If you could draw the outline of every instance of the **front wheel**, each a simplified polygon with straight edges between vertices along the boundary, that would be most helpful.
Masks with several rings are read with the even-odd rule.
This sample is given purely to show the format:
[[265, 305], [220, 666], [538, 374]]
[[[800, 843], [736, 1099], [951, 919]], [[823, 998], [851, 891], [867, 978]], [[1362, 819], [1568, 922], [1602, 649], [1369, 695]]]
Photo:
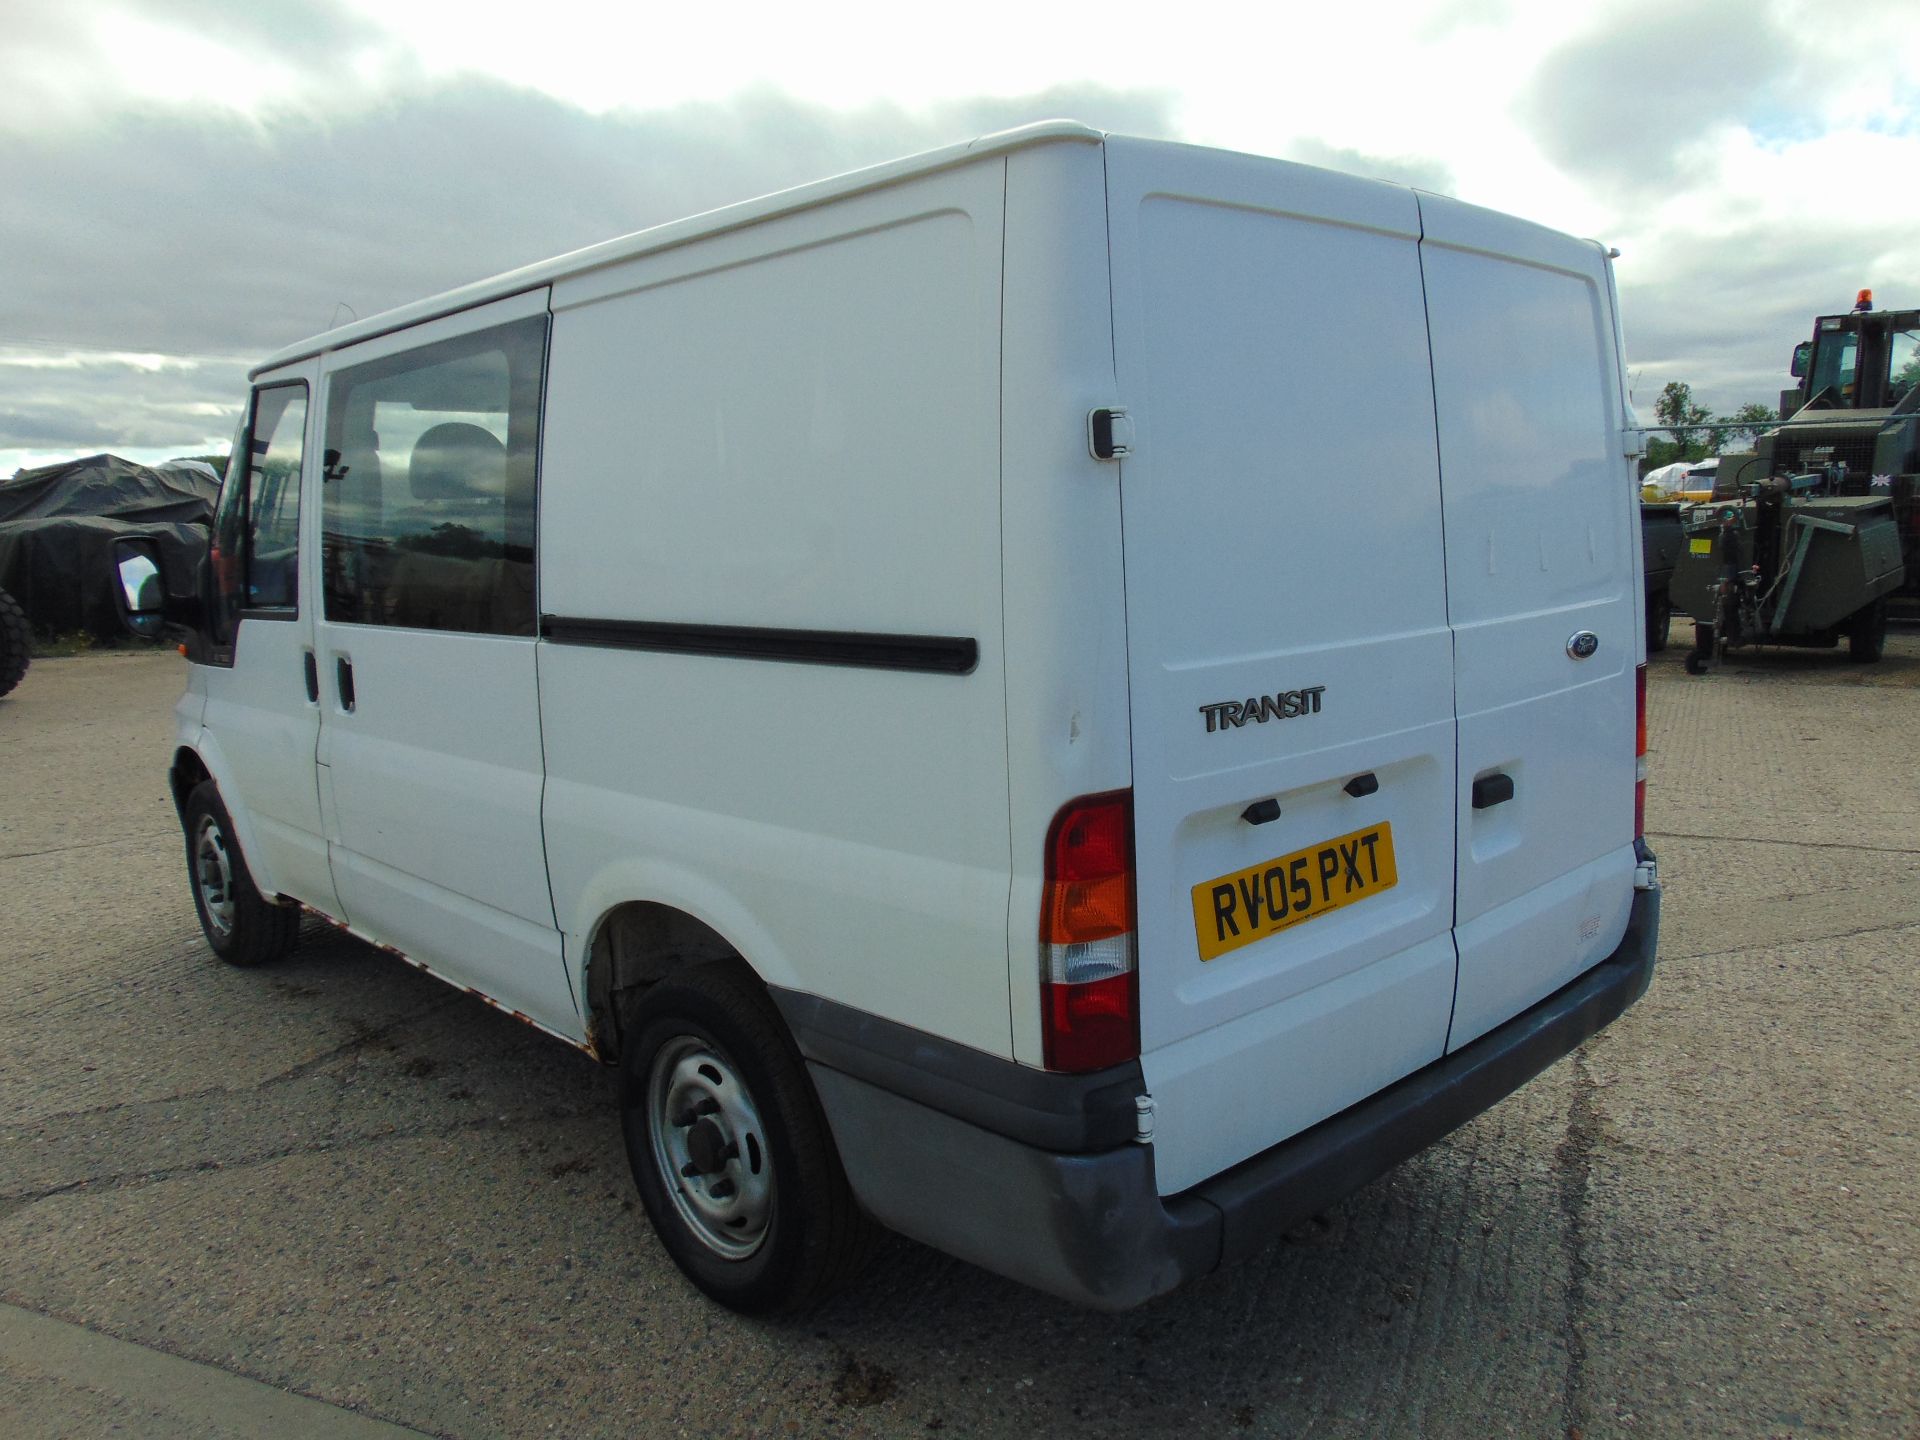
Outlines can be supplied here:
[[1856, 613], [1847, 623], [1847, 633], [1849, 657], [1853, 660], [1864, 663], [1874, 663], [1882, 658], [1887, 630], [1887, 608], [1885, 600], [1881, 598]]
[[622, 1119], [629, 1161], [648, 1216], [671, 1258], [696, 1286], [725, 1306], [749, 1314], [796, 1308], [821, 1297], [860, 1268], [877, 1232], [853, 1197], [803, 1064], [765, 993], [751, 977], [734, 966], [703, 965], [661, 982], [646, 994], [638, 1026], [622, 1057]]
[[221, 959], [238, 966], [253, 966], [279, 958], [295, 947], [300, 921], [298, 908], [272, 904], [259, 895], [234, 835], [232, 823], [214, 783], [210, 779], [197, 785], [189, 795], [183, 811], [188, 867], [197, 914], [209, 945]]

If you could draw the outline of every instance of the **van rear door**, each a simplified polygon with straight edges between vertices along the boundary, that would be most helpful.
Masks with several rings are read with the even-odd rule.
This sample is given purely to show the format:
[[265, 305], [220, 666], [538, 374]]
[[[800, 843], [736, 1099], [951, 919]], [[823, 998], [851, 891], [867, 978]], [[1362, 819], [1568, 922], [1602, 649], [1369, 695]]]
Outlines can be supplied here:
[[1620, 944], [1634, 892], [1635, 669], [1643, 652], [1636, 487], [1626, 458], [1617, 338], [1606, 257], [1598, 245], [1440, 197], [1419, 196], [1444, 500], [1449, 610], [1454, 629], [1459, 742], [1457, 938], [1461, 972], [1449, 1048], [1458, 1048], [1566, 983]]
[[1300, 1130], [1443, 1054], [1454, 987], [1455, 726], [1431, 370], [1422, 294], [1418, 206], [1412, 191], [1271, 161], [1112, 138], [1106, 145], [1117, 390], [1135, 425], [1135, 448], [1120, 463], [1134, 770], [1142, 1067], [1155, 1104], [1155, 1163], [1161, 1193], [1174, 1193]]

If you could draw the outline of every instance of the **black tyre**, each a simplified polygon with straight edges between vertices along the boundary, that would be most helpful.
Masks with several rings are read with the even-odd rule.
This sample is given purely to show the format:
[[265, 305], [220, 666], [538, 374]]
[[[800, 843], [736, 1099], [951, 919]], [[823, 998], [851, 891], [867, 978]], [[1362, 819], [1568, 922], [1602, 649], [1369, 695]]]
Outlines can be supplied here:
[[1685, 658], [1685, 669], [1689, 675], [1705, 674], [1714, 656], [1715, 634], [1713, 626], [1696, 623], [1694, 627], [1694, 646]]
[[648, 1216], [670, 1256], [694, 1284], [718, 1302], [745, 1314], [807, 1306], [856, 1272], [871, 1252], [878, 1229], [855, 1202], [803, 1063], [765, 992], [742, 966], [702, 965], [661, 982], [649, 991], [622, 1059], [622, 1121], [630, 1164]]
[[32, 635], [24, 611], [7, 591], [0, 590], [0, 696], [6, 695], [17, 686], [26, 673], [30, 660]]
[[1886, 603], [1883, 598], [1855, 613], [1846, 624], [1849, 658], [1864, 663], [1878, 662], [1882, 657], [1888, 624]]
[[258, 893], [234, 835], [232, 823], [212, 780], [199, 783], [189, 794], [183, 814], [190, 884], [198, 916], [208, 943], [221, 959], [239, 966], [254, 966], [279, 958], [295, 947], [301, 916], [297, 907], [271, 904]]
[[1670, 596], [1663, 590], [1658, 596], [1649, 598], [1647, 602], [1647, 649], [1649, 653], [1661, 653], [1667, 648], [1672, 612]]

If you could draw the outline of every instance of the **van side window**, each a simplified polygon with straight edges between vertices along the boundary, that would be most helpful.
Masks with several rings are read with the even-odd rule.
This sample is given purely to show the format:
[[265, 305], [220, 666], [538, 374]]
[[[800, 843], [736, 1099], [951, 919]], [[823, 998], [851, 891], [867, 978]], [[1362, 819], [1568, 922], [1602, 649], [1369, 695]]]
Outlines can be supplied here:
[[331, 377], [327, 392], [323, 517], [323, 568], [326, 617], [338, 622], [511, 635], [534, 634], [534, 539], [538, 443], [546, 334], [546, 317], [538, 316], [345, 369]]
[[299, 492], [308, 396], [304, 383], [266, 387], [256, 391], [243, 452], [232, 458], [217, 508], [211, 550], [217, 605], [214, 626], [218, 643], [230, 643], [234, 625], [242, 614], [256, 611], [296, 613]]

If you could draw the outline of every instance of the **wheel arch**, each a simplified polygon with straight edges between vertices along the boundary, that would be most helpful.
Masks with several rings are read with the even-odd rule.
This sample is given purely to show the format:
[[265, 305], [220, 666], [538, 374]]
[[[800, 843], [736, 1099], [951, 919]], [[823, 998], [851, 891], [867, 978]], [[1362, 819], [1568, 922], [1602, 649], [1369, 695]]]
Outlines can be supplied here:
[[187, 798], [195, 787], [213, 776], [197, 752], [189, 746], [182, 745], [176, 749], [168, 773], [169, 788], [177, 816], [184, 817]]
[[611, 906], [595, 925], [587, 949], [582, 993], [587, 1043], [592, 1053], [607, 1064], [619, 1062], [624, 1035], [635, 1026], [640, 997], [657, 983], [696, 965], [731, 964], [762, 986], [766, 982], [735, 943], [702, 918], [662, 901], [630, 900]]
[[263, 896], [277, 896], [280, 876], [271, 874], [256, 839], [251, 810], [235, 785], [229, 783], [233, 775], [214, 733], [202, 728], [196, 745], [178, 745], [169, 772], [169, 786], [183, 821], [186, 801], [194, 787], [207, 780], [215, 784], [232, 825], [233, 839], [238, 843], [251, 880]]

